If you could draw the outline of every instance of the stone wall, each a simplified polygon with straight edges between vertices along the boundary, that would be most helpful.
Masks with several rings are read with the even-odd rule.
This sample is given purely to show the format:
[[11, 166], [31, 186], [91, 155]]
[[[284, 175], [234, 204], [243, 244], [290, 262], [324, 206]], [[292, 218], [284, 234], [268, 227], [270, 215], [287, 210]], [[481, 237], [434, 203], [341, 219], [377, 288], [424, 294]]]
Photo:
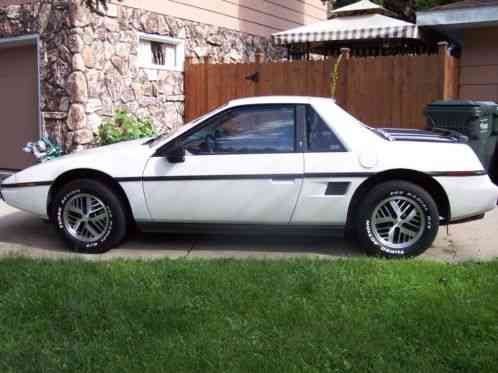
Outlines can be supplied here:
[[208, 54], [218, 61], [224, 60], [235, 62], [241, 62], [253, 59], [257, 50], [262, 49], [267, 55], [275, 57], [280, 56], [281, 51], [273, 47], [269, 40], [229, 30], [122, 6], [111, 5], [104, 16], [89, 13], [83, 10], [80, 19], [82, 48], [75, 58], [82, 63], [82, 71], [87, 75], [88, 99], [86, 107], [86, 114], [88, 126], [93, 129], [97, 128], [106, 117], [110, 117], [115, 109], [124, 107], [141, 116], [151, 117], [159, 132], [168, 131], [182, 124], [184, 103], [183, 86], [183, 72], [159, 70], [150, 75], [138, 65], [138, 49], [139, 33], [146, 33], [185, 39], [186, 43], [186, 55], [201, 56]]
[[185, 39], [187, 55], [199, 57], [209, 54], [215, 61], [246, 62], [253, 60], [257, 51], [261, 50], [270, 58], [281, 58], [283, 51], [277, 48], [267, 39], [230, 30], [118, 5], [110, 5], [108, 10], [99, 14], [90, 12], [79, 0], [44, 0], [28, 5], [0, 8], [0, 37], [13, 36], [38, 32], [41, 37], [41, 49], [42, 108], [44, 123], [47, 132], [63, 144], [66, 151], [75, 151], [95, 144], [94, 131], [105, 119], [111, 117], [117, 108], [126, 108], [137, 115], [151, 117], [159, 132], [166, 132], [182, 124], [184, 102], [183, 89], [183, 72], [159, 70], [153, 79], [138, 63], [138, 50], [139, 32]]

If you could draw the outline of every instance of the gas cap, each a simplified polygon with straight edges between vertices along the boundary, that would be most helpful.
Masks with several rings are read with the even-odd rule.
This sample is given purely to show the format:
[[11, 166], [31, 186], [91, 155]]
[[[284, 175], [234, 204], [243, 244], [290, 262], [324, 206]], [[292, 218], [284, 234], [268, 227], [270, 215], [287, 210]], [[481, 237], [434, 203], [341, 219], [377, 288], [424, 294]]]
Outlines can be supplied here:
[[374, 168], [378, 163], [379, 159], [376, 151], [371, 150], [367, 150], [362, 152], [359, 156], [359, 162], [362, 167], [368, 169]]

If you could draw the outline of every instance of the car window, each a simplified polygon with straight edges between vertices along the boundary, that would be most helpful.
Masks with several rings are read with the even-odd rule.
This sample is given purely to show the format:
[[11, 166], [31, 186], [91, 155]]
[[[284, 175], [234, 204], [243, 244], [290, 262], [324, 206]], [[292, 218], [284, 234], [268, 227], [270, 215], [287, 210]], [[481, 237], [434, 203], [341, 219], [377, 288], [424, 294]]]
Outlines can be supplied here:
[[295, 152], [295, 105], [271, 105], [269, 106], [254, 106], [229, 110], [220, 114], [211, 120], [200, 130], [184, 139], [185, 150], [194, 155], [215, 154], [279, 153]]
[[344, 152], [345, 148], [334, 133], [330, 128], [310, 105], [308, 106], [306, 111], [307, 143], [307, 150], [310, 152]]

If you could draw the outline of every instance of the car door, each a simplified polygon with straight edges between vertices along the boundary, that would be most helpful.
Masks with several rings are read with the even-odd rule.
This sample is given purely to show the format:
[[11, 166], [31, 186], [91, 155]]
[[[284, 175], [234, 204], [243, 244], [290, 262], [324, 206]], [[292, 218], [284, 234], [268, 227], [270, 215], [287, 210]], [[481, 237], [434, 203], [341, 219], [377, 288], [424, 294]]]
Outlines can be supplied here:
[[301, 194], [292, 219], [293, 224], [304, 224], [341, 226], [345, 224], [350, 200], [355, 188], [365, 179], [359, 171], [358, 160], [354, 153], [348, 150], [344, 143], [334, 130], [333, 125], [334, 118], [325, 118], [318, 113], [313, 106], [309, 105], [306, 108], [306, 115], [303, 146], [305, 162], [304, 180]]
[[303, 155], [298, 141], [297, 110], [296, 105], [271, 104], [273, 105], [250, 105], [227, 109], [208, 119], [165, 147], [184, 147], [186, 155], [183, 162], [172, 163], [165, 157], [156, 156], [151, 158], [146, 167], [144, 177], [144, 189], [149, 210], [153, 220], [161, 222], [210, 223], [251, 223], [288, 224], [296, 204], [302, 182], [304, 166]]

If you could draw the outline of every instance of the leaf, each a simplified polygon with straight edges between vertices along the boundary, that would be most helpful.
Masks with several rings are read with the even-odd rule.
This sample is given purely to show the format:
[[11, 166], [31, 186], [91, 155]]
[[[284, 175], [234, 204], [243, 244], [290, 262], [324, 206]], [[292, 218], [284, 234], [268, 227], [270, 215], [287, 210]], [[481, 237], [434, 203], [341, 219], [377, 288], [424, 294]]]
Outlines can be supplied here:
[[106, 145], [124, 141], [133, 140], [147, 137], [151, 137], [156, 135], [152, 120], [149, 118], [141, 118], [129, 112], [125, 109], [117, 109], [113, 118], [111, 119], [105, 120], [97, 130], [99, 145]]

